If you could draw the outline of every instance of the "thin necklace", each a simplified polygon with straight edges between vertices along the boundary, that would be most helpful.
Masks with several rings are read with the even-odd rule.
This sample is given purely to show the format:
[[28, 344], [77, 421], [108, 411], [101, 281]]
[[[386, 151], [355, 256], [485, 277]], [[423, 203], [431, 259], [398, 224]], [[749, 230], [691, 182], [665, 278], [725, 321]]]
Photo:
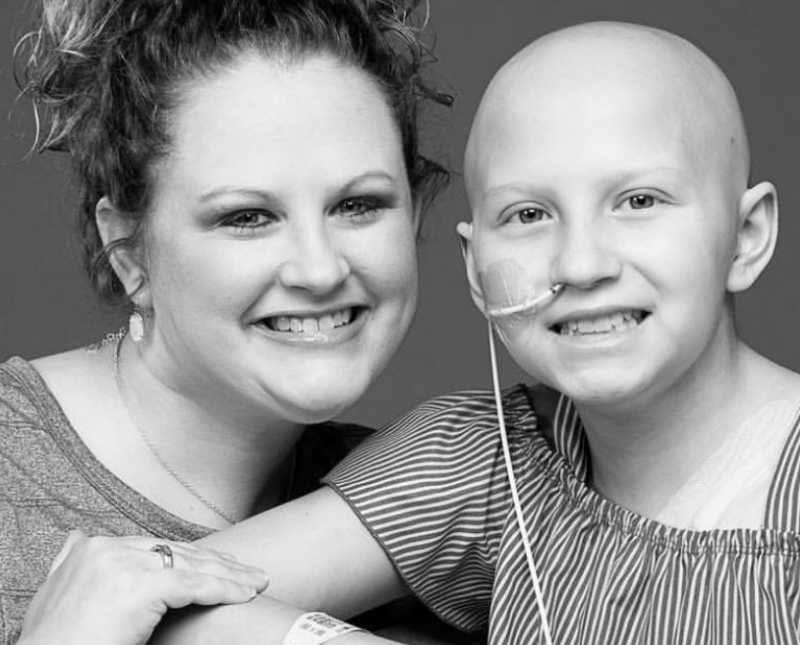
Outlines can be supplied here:
[[200, 503], [230, 524], [235, 524], [235, 519], [203, 495], [173, 468], [168, 463], [159, 452], [143, 428], [137, 424], [124, 397], [120, 368], [120, 357], [122, 344], [127, 332], [121, 332], [116, 341], [113, 353], [113, 367], [116, 386], [121, 400], [135, 429], [142, 440], [152, 454], [167, 473]]

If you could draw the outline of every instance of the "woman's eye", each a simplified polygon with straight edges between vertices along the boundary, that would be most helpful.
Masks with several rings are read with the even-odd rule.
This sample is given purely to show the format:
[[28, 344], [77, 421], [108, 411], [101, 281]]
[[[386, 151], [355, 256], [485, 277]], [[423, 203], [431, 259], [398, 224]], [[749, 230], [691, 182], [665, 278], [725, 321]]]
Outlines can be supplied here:
[[647, 194], [636, 194], [628, 197], [627, 202], [631, 209], [638, 210], [650, 208], [656, 204], [656, 199], [653, 195]]
[[230, 227], [240, 231], [248, 231], [266, 226], [274, 220], [274, 216], [267, 212], [259, 210], [242, 210], [231, 215], [224, 220], [223, 225]]
[[511, 219], [523, 224], [537, 223], [545, 220], [549, 218], [548, 212], [542, 208], [534, 207], [527, 207], [516, 211], [512, 214]]
[[355, 218], [368, 217], [372, 215], [378, 210], [383, 207], [382, 203], [376, 199], [363, 197], [347, 198], [338, 203], [331, 213], [349, 218]]

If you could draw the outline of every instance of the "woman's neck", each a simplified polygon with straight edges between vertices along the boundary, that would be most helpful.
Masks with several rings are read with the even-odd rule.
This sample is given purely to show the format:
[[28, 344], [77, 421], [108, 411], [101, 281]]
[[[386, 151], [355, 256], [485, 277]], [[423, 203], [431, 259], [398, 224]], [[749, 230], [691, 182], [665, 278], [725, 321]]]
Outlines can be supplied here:
[[265, 405], [248, 406], [245, 398], [230, 402], [210, 397], [195, 397], [163, 381], [131, 345], [122, 345], [116, 370], [120, 399], [130, 420], [130, 425], [163, 469], [194, 496], [222, 510], [226, 517], [239, 520], [247, 516], [257, 504], [261, 506], [275, 505], [283, 500], [291, 475], [291, 462], [294, 446], [304, 428], [301, 424], [290, 422], [274, 414], [270, 415]]
[[278, 503], [284, 498], [291, 475], [293, 447], [305, 427], [268, 414], [268, 406], [224, 404], [219, 398], [204, 400], [182, 394], [180, 389], [167, 386], [142, 363], [128, 341], [122, 348], [117, 365], [118, 381], [115, 376], [113, 343], [107, 343], [96, 351], [79, 349], [33, 361], [76, 432], [93, 455], [113, 474], [153, 503], [188, 521], [216, 528], [224, 527], [229, 523], [181, 484], [180, 479], [232, 519], [244, 518], [256, 507], [265, 508]]

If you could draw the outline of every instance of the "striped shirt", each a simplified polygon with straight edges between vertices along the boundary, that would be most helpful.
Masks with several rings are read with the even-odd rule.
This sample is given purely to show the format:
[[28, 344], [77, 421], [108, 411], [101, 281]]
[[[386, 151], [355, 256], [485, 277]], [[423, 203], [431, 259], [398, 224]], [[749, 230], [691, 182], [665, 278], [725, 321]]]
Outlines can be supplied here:
[[[669, 527], [629, 511], [598, 495], [586, 485], [588, 452], [582, 426], [570, 401], [548, 390], [518, 386], [507, 391], [504, 400], [512, 459], [554, 643], [559, 645], [662, 644], [732, 645], [800, 643], [800, 431], [796, 424], [784, 448], [769, 491], [763, 528], [697, 531]], [[494, 645], [542, 643], [541, 623], [507, 484], [491, 392], [475, 391], [448, 395], [427, 402], [371, 438], [328, 475], [326, 482], [348, 502], [393, 562], [409, 589], [442, 618], [466, 631], [488, 627], [488, 642]]]

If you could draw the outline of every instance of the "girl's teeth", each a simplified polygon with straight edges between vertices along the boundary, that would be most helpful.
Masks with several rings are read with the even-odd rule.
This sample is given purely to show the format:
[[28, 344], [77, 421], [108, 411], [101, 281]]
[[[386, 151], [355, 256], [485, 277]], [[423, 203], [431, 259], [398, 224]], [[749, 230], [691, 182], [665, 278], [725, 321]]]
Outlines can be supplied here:
[[289, 317], [285, 316], [281, 316], [277, 318], [276, 326], [279, 331], [289, 331], [291, 328], [291, 323]]
[[332, 315], [325, 315], [320, 318], [319, 323], [319, 330], [324, 332], [326, 331], [330, 331], [335, 327], [334, 319]]
[[302, 324], [303, 332], [307, 334], [314, 334], [318, 333], [319, 329], [319, 325], [316, 319], [310, 318], [304, 318]]
[[568, 321], [562, 324], [560, 330], [560, 335], [569, 335], [607, 333], [618, 331], [624, 331], [632, 328], [638, 325], [641, 320], [641, 316], [633, 312], [625, 312], [605, 316], [601, 316], [590, 320]]

